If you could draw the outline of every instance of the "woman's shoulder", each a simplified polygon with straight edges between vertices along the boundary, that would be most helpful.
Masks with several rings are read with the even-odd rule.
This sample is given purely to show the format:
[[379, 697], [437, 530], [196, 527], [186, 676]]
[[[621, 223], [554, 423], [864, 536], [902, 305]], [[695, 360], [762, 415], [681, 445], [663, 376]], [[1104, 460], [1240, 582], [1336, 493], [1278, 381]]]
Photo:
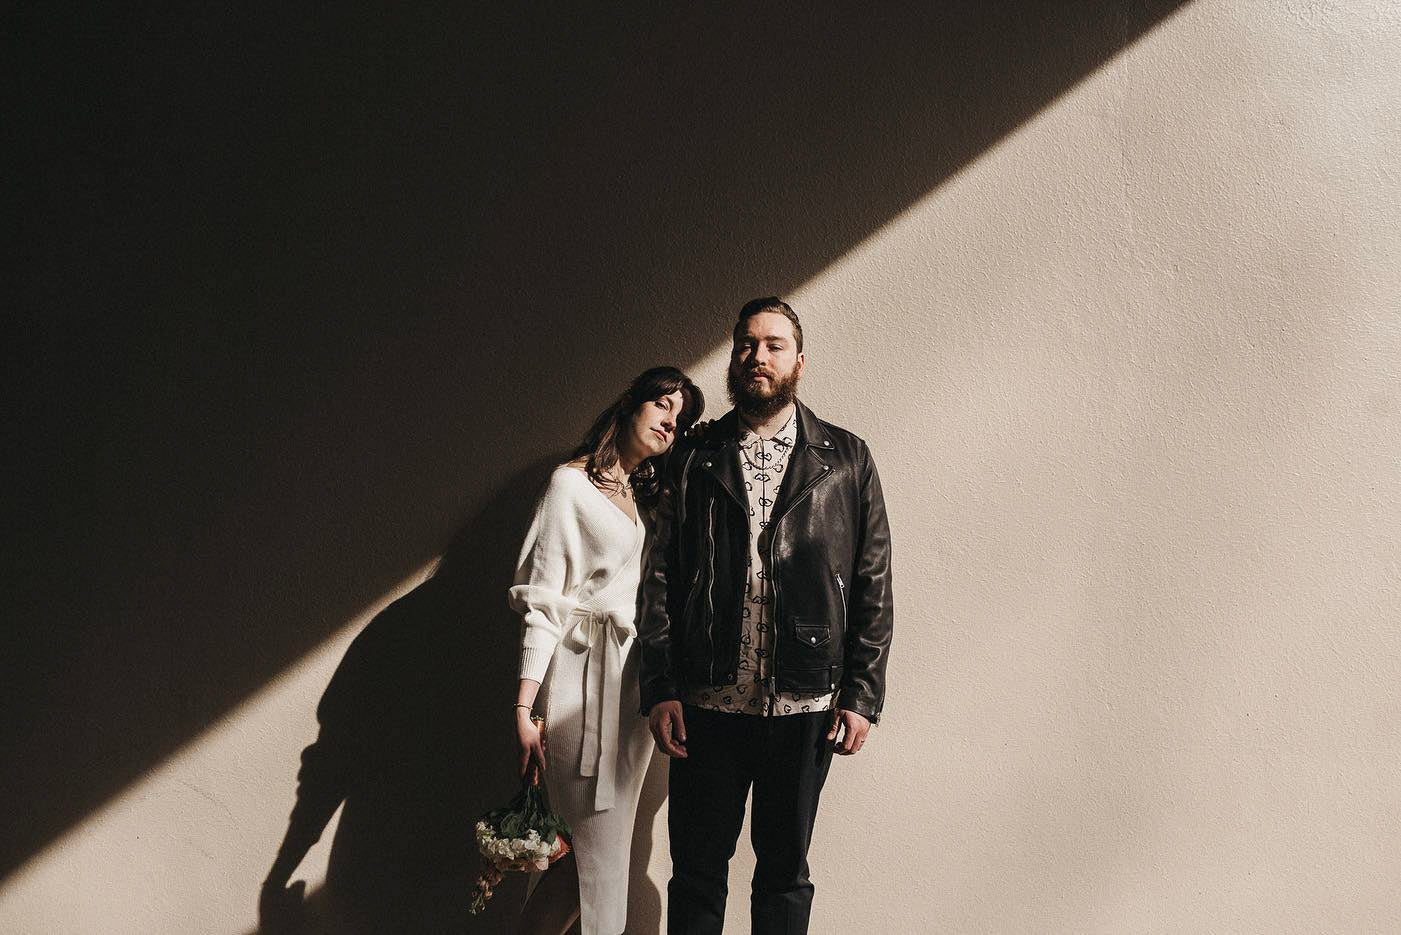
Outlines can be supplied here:
[[534, 511], [534, 525], [552, 529], [570, 528], [582, 523], [592, 508], [584, 485], [589, 483], [586, 475], [578, 469], [561, 463], [555, 467], [537, 493]]
[[583, 485], [592, 485], [584, 469], [582, 462], [566, 462], [555, 467], [548, 480], [544, 492], [546, 497], [575, 498], [583, 489]]
[[582, 481], [590, 483], [583, 460], [564, 462], [555, 467], [550, 478], [551, 483], [564, 483], [573, 484]]

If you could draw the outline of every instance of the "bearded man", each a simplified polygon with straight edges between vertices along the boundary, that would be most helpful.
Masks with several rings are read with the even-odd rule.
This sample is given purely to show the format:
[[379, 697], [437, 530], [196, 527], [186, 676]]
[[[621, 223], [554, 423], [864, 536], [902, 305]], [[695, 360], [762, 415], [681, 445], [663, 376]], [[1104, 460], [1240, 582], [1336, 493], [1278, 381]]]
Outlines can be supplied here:
[[820, 419], [796, 397], [805, 360], [801, 323], [790, 306], [775, 296], [746, 303], [735, 326], [727, 382], [733, 409], [673, 450], [643, 575], [639, 629], [642, 706], [659, 749], [670, 757], [669, 833], [673, 872], [669, 885], [668, 933], [721, 933], [725, 910], [728, 870], [753, 786], [752, 839], [757, 861], [750, 894], [753, 933], [806, 933], [814, 890], [806, 860], [818, 803], [833, 755], [859, 752], [883, 707], [885, 673], [893, 625], [889, 531], [878, 474], [867, 446], [859, 437]]

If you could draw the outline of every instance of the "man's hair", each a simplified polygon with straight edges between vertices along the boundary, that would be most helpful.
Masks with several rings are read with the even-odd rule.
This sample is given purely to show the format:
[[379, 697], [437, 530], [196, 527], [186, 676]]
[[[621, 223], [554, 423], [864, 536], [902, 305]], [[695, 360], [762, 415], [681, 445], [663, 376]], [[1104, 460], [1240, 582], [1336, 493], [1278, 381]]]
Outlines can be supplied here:
[[790, 321], [795, 335], [797, 353], [803, 353], [803, 332], [798, 316], [788, 304], [776, 296], [755, 298], [747, 303], [741, 308], [733, 333], [733, 340], [739, 340], [741, 330], [749, 318], [762, 313], [773, 313], [782, 315]]

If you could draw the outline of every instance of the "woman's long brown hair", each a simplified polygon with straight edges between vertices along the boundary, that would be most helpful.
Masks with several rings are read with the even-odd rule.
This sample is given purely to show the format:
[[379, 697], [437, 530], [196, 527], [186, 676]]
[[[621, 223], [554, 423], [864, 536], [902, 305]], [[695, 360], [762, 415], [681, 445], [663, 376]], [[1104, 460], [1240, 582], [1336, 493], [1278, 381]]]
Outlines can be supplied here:
[[[586, 475], [600, 488], [616, 490], [616, 484], [607, 473], [619, 462], [619, 438], [626, 430], [633, 416], [642, 405], [680, 391], [683, 399], [673, 438], [679, 439], [703, 412], [705, 403], [701, 390], [678, 368], [658, 365], [639, 374], [622, 394], [598, 416], [571, 456], [575, 460], [584, 458]], [[660, 462], [664, 456], [655, 456], [645, 460], [634, 469], [630, 481], [635, 500], [643, 507], [650, 508], [655, 505], [660, 485]]]

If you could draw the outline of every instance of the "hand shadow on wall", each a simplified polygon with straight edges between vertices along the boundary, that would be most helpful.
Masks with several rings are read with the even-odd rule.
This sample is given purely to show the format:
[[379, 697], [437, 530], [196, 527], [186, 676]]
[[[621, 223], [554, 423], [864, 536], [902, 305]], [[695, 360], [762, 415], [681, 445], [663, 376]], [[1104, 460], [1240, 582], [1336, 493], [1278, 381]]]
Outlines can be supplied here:
[[[301, 905], [300, 899], [272, 900], [260, 913], [260, 933], [507, 932], [524, 896], [525, 875], [509, 875], [482, 916], [469, 917], [467, 907], [479, 867], [472, 827], [477, 815], [507, 800], [516, 787], [515, 744], [509, 701], [515, 697], [519, 622], [505, 605], [515, 560], [534, 502], [555, 462], [544, 459], [511, 480], [474, 519], [461, 527], [430, 577], [376, 615], [353, 640], [318, 704], [319, 737], [302, 752], [296, 803], [278, 861], [289, 873], [315, 842], [338, 807], [343, 808], [330, 851], [326, 884]], [[644, 876], [648, 854], [642, 853], [633, 903], [657, 927], [661, 898]], [[663, 791], [654, 780], [644, 798], [640, 826], [649, 830]]]

